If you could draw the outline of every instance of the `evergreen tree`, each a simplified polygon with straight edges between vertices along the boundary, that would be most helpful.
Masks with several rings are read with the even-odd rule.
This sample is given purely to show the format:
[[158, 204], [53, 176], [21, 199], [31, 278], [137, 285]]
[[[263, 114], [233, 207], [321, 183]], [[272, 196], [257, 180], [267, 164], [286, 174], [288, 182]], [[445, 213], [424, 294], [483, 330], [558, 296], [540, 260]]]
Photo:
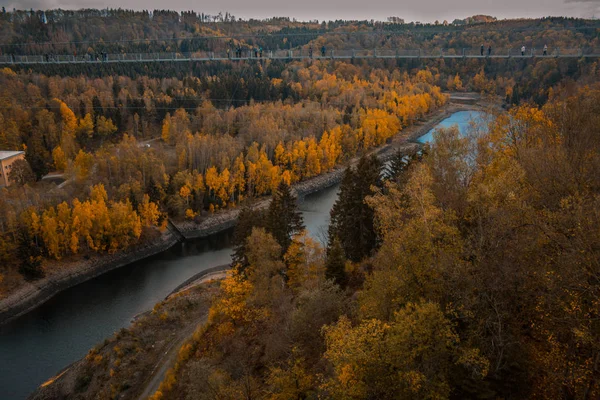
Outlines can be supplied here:
[[98, 118], [98, 117], [104, 115], [104, 111], [102, 105], [102, 104], [98, 96], [94, 96], [92, 100], [92, 108], [93, 112], [94, 120], [95, 123]]
[[367, 196], [372, 194], [371, 186], [381, 187], [382, 183], [381, 172], [381, 162], [374, 156], [362, 156], [355, 170], [351, 168], [347, 169], [341, 184], [339, 197], [331, 211], [331, 221], [329, 229], [330, 247], [334, 238], [339, 238], [345, 253], [349, 260], [357, 262], [369, 255], [377, 246], [377, 238], [374, 226], [374, 212], [364, 201]]
[[175, 186], [174, 178], [174, 174], [169, 177], [169, 182], [167, 186], [166, 193], [168, 195], [173, 195], [177, 193], [178, 192]]
[[84, 118], [86, 114], [87, 110], [86, 103], [82, 100], [80, 100], [79, 105], [79, 114], [80, 118]]
[[52, 165], [52, 158], [50, 153], [44, 146], [40, 135], [34, 135], [27, 141], [27, 148], [25, 152], [25, 157], [36, 177], [36, 179], [40, 179], [49, 172], [49, 166]]
[[328, 248], [325, 266], [325, 274], [326, 278], [333, 281], [342, 288], [344, 288], [347, 282], [347, 278], [345, 270], [345, 261], [344, 251], [338, 238], [334, 238], [332, 245]]
[[520, 99], [519, 86], [517, 85], [516, 84], [513, 88], [512, 96], [511, 98], [511, 102], [509, 102], [513, 105], [519, 105], [520, 103]]
[[162, 197], [161, 191], [159, 187], [157, 185], [152, 176], [148, 179], [148, 183], [146, 187], [146, 193], [149, 197], [150, 201], [155, 202], [153, 203], [159, 204]]
[[203, 209], [204, 205], [204, 192], [200, 190], [193, 190], [192, 193], [192, 198], [190, 202], [190, 207], [195, 211], [200, 211]]
[[397, 151], [390, 162], [386, 169], [385, 174], [386, 179], [390, 180], [395, 178], [407, 169], [408, 165], [408, 160], [404, 158], [408, 157], [401, 151]]
[[292, 237], [296, 234], [304, 230], [304, 226], [302, 216], [298, 209], [296, 199], [292, 194], [289, 185], [282, 181], [273, 195], [273, 198], [269, 207], [267, 221], [267, 228], [282, 248], [283, 252], [285, 253], [292, 241]]
[[404, 182], [407, 177], [406, 173], [411, 165], [416, 162], [421, 162], [428, 151], [429, 144], [426, 144], [418, 151], [410, 155], [403, 154], [399, 151], [390, 162], [388, 167], [385, 170], [385, 180], [393, 180], [397, 183]]
[[19, 273], [28, 281], [36, 280], [44, 277], [44, 272], [41, 267], [42, 255], [42, 251], [27, 229], [23, 227], [17, 231], [17, 241], [18, 245], [17, 250], [19, 260], [21, 260], [21, 264], [19, 268]]
[[234, 231], [232, 242], [232, 246], [234, 251], [232, 255], [233, 265], [242, 271], [248, 266], [248, 261], [246, 255], [246, 240], [251, 233], [254, 227], [265, 227], [265, 210], [255, 210], [245, 204], [240, 211]]
[[133, 210], [137, 210], [138, 208], [139, 203], [133, 190], [131, 188], [128, 196], [128, 198], [132, 206]]
[[354, 190], [355, 180], [355, 172], [352, 167], [348, 167], [344, 173], [340, 187], [338, 198], [334, 204], [330, 212], [330, 224], [328, 230], [328, 235], [329, 239], [328, 248], [331, 248], [333, 244], [333, 240], [340, 240], [342, 245], [345, 249], [347, 236], [342, 233], [352, 230], [351, 218], [347, 218], [347, 212], [352, 208], [351, 201], [351, 196]]

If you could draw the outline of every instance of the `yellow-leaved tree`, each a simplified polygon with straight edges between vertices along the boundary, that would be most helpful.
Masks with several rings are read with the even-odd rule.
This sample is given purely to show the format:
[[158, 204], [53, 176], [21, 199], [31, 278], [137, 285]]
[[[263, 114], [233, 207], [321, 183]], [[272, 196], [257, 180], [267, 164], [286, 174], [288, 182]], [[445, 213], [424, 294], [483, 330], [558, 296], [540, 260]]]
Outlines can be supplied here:
[[386, 322], [375, 319], [365, 319], [354, 327], [348, 317], [343, 317], [334, 325], [323, 328], [327, 346], [325, 358], [331, 362], [335, 371], [334, 377], [325, 383], [323, 387], [333, 398], [350, 398], [354, 399], [389, 398], [411, 399], [416, 398], [439, 399], [448, 398], [451, 392], [450, 375], [457, 369], [463, 369], [472, 376], [480, 379], [486, 376], [489, 363], [480, 355], [478, 350], [462, 344], [450, 321], [435, 303], [422, 302], [410, 303], [395, 313], [392, 321]]

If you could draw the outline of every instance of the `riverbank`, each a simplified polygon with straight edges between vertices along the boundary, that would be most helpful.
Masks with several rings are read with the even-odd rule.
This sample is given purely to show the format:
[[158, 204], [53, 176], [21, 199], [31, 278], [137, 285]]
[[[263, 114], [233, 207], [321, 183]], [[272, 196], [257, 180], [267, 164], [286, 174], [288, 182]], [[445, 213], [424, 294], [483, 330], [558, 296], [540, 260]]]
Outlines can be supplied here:
[[97, 255], [91, 256], [87, 259], [80, 259], [62, 264], [60, 268], [54, 268], [43, 278], [33, 282], [28, 282], [10, 295], [0, 301], [0, 325], [20, 316], [32, 310], [47, 301], [59, 292], [120, 267], [149, 257], [167, 250], [177, 243], [178, 239], [167, 229], [155, 239], [126, 250], [111, 254]]
[[[183, 238], [190, 239], [207, 237], [233, 227], [240, 210], [238, 208], [218, 212], [203, 219], [199, 224], [192, 222], [179, 222], [173, 224], [159, 237], [127, 250], [110, 255], [94, 255], [88, 260], [80, 259], [69, 262], [62, 261], [59, 268], [52, 268], [46, 277], [34, 282], [26, 283], [8, 296], [0, 300], [0, 325], [26, 313], [39, 306], [63, 290], [130, 263], [141, 260], [169, 249]], [[478, 107], [450, 103], [427, 116], [426, 120], [406, 128], [385, 145], [371, 151], [383, 161], [389, 160], [399, 149], [409, 154], [418, 150], [420, 145], [411, 141], [425, 133], [439, 122], [454, 112]], [[331, 171], [295, 184], [293, 188], [301, 203], [307, 195], [330, 187], [340, 182], [347, 167], [357, 162], [357, 157]], [[260, 208], [268, 207], [271, 198], [267, 197], [254, 202], [253, 207]]]
[[[410, 126], [403, 130], [393, 138], [391, 142], [369, 151], [369, 154], [376, 154], [379, 159], [384, 162], [390, 160], [399, 150], [407, 154], [411, 154], [419, 150], [421, 144], [414, 140], [426, 133], [441, 121], [455, 112], [474, 109], [478, 107], [450, 103], [429, 115], [425, 121]], [[182, 235], [187, 239], [203, 238], [233, 227], [241, 208], [233, 209], [225, 210], [204, 219], [199, 223], [192, 221], [179, 221], [173, 223]], [[330, 171], [294, 184], [293, 191], [301, 204], [304, 197], [340, 183], [347, 168], [356, 164], [360, 157], [355, 157]], [[256, 209], [267, 208], [270, 202], [270, 196], [255, 201], [251, 206]]]
[[131, 325], [118, 331], [88, 351], [87, 355], [72, 363], [37, 388], [28, 398], [38, 400], [47, 400], [61, 398], [102, 398], [108, 393], [119, 393], [119, 398], [146, 399], [154, 392], [163, 379], [166, 372], [176, 358], [182, 345], [201, 326], [206, 322], [212, 300], [219, 292], [219, 285], [209, 282], [205, 284], [195, 286], [156, 304], [154, 308], [139, 315]]

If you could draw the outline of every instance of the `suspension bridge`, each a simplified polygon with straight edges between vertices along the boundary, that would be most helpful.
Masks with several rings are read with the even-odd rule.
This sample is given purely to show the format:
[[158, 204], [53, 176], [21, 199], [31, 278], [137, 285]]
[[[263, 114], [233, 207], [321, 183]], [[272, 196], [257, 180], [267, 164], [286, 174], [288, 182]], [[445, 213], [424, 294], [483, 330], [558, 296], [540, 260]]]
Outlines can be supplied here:
[[149, 53], [128, 53], [110, 54], [106, 53], [62, 55], [50, 54], [22, 55], [0, 55], [0, 65], [64, 64], [146, 63], [161, 62], [231, 61], [270, 60], [325, 60], [338, 59], [342, 60], [363, 59], [523, 59], [578, 58], [600, 58], [600, 49], [585, 49], [581, 48], [555, 49], [545, 52], [541, 49], [528, 49], [524, 52], [517, 48], [515, 49], [498, 49], [488, 53], [487, 48], [483, 53], [478, 49], [399, 50], [381, 49], [365, 50], [331, 50], [310, 52], [306, 49], [262, 51], [243, 49], [241, 54], [235, 51], [229, 52], [195, 52], [191, 53], [173, 52]]

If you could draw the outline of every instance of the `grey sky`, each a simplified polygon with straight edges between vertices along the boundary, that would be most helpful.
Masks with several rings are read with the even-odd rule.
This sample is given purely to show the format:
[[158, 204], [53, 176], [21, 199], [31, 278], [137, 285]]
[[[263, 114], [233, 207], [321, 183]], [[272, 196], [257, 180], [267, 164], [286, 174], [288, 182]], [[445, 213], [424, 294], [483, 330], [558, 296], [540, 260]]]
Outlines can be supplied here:
[[267, 0], [222, 0], [203, 3], [191, 0], [171, 0], [167, 2], [161, 0], [0, 0], [0, 4], [10, 10], [14, 7], [19, 9], [78, 8], [93, 8], [116, 7], [139, 9], [154, 9], [193, 10], [210, 14], [228, 11], [237, 17], [254, 17], [261, 18], [273, 16], [289, 16], [300, 20], [319, 19], [373, 19], [384, 20], [389, 16], [397, 16], [409, 21], [429, 21], [460, 18], [477, 14], [487, 14], [502, 18], [556, 16], [567, 16], [591, 18], [600, 16], [600, 0], [417, 0], [301, 0], [289, 1]]

